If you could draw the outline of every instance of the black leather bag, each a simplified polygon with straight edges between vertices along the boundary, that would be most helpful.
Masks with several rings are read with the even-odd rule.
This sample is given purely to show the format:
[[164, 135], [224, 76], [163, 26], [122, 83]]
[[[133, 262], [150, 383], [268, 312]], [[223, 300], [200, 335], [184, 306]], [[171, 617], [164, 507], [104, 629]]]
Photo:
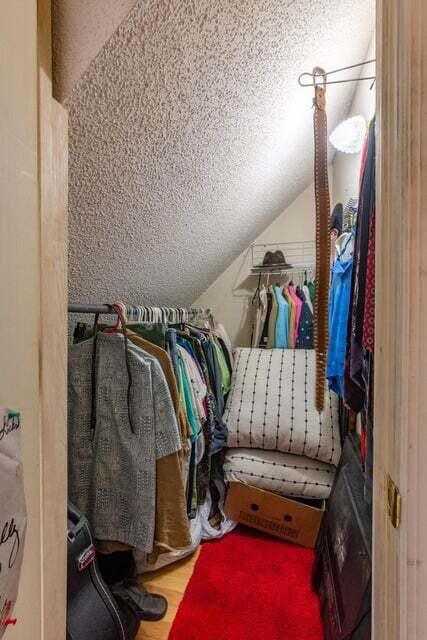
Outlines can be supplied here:
[[105, 583], [100, 573], [96, 558], [96, 553], [87, 519], [73, 506], [69, 504], [68, 509], [68, 562], [67, 609], [67, 640], [134, 640], [139, 628], [139, 617], [132, 607], [124, 600], [115, 597]]

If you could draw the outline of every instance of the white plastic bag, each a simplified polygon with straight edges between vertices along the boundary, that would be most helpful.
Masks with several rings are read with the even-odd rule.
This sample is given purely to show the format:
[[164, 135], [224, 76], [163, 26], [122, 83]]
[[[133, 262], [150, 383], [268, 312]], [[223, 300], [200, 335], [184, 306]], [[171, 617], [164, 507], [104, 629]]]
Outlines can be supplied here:
[[20, 414], [0, 407], [0, 638], [3, 637], [9, 621], [17, 598], [22, 561], [27, 520], [23, 481], [20, 439], [21, 427]]
[[237, 526], [237, 522], [228, 519], [224, 511], [224, 505], [226, 488], [224, 482], [220, 480], [214, 480], [216, 486], [220, 496], [218, 506], [221, 516], [221, 524], [219, 530], [210, 524], [209, 519], [212, 503], [211, 493], [208, 491], [205, 503], [200, 507], [202, 523], [203, 540], [208, 540], [219, 539], [233, 530]]

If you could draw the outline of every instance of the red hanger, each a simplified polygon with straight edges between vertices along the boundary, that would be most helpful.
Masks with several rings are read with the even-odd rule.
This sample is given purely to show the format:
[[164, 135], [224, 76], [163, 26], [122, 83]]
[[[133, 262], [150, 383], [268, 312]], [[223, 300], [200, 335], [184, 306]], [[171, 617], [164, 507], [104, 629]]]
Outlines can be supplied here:
[[116, 323], [114, 327], [109, 327], [104, 330], [104, 333], [112, 334], [118, 332], [122, 329], [122, 323], [123, 311], [124, 305], [121, 303], [113, 303], [115, 304], [111, 305], [113, 310], [117, 313], [117, 319]]

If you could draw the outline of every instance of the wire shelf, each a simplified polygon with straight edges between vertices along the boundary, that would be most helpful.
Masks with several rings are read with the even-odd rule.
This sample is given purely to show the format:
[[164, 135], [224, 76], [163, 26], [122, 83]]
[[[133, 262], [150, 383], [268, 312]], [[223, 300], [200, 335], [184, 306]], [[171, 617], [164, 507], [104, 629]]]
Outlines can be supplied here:
[[[284, 274], [294, 272], [300, 272], [314, 269], [316, 252], [314, 241], [302, 241], [298, 242], [274, 243], [256, 243], [251, 246], [251, 260], [250, 273], [254, 275], [265, 274]], [[285, 259], [285, 263], [279, 261], [275, 263], [264, 264], [266, 255], [269, 251], [273, 254], [278, 251], [281, 251]]]

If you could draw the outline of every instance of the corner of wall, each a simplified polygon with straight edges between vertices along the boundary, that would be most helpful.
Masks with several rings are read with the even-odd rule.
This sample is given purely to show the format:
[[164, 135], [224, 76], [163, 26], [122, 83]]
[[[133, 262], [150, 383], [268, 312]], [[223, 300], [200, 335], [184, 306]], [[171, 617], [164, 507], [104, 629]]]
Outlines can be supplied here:
[[[223, 272], [193, 304], [198, 307], [206, 307], [211, 309], [217, 321], [223, 323], [234, 346], [249, 346], [252, 328], [252, 314], [251, 301], [257, 285], [257, 278], [250, 274], [251, 258], [250, 247], [248, 247]], [[312, 182], [294, 201], [290, 206], [285, 209], [253, 242], [257, 243], [273, 243], [315, 240], [315, 215], [314, 186]]]

